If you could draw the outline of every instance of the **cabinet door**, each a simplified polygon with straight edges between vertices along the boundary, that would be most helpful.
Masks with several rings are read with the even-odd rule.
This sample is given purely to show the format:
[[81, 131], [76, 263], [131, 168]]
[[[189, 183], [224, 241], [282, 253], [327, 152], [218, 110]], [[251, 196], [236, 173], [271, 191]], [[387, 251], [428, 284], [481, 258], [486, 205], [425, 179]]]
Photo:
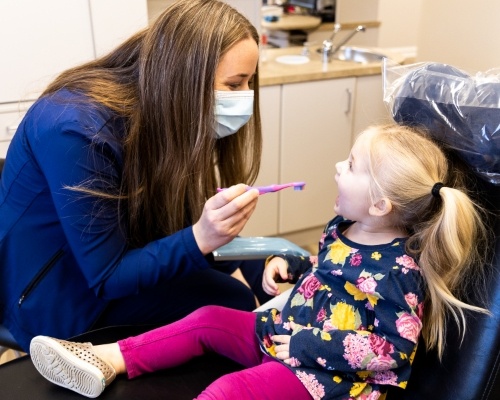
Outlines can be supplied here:
[[306, 185], [303, 191], [284, 190], [279, 193], [279, 234], [324, 226], [334, 215], [333, 208], [337, 192], [334, 176], [336, 162], [347, 158], [351, 147], [352, 115], [352, 97], [355, 85], [355, 78], [336, 79], [284, 85], [282, 93], [282, 130], [281, 145], [280, 182], [305, 181]]
[[370, 125], [381, 123], [387, 123], [393, 120], [390, 114], [387, 107], [383, 101], [383, 92], [382, 75], [375, 75], [371, 76], [358, 77], [356, 81], [356, 87], [354, 109], [353, 132], [353, 139]]
[[40, 92], [55, 75], [68, 68], [94, 58], [94, 52], [90, 17], [89, 0], [1, 0], [0, 5], [0, 13], [2, 22], [0, 26], [0, 52], [2, 59], [0, 66], [0, 103], [13, 102], [20, 100], [30, 100], [36, 98]]
[[[279, 160], [280, 120], [281, 86], [268, 86], [260, 88], [260, 104], [263, 134], [263, 152], [260, 172], [257, 180], [256, 185], [267, 185], [275, 183], [279, 183]], [[267, 236], [276, 235], [278, 231], [278, 197], [277, 193], [271, 193], [259, 197], [258, 205], [251, 218], [242, 232], [242, 236]]]

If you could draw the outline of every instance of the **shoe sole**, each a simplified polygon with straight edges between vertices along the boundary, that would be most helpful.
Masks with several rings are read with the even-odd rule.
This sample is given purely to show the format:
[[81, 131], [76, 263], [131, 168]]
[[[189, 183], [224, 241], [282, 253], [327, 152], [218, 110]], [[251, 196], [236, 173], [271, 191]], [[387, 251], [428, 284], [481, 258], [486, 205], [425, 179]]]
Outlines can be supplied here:
[[30, 350], [30, 354], [34, 365], [41, 375], [51, 382], [55, 384], [73, 391], [90, 398], [94, 398], [100, 395], [103, 391], [105, 387], [105, 378], [99, 368], [93, 366], [82, 360], [66, 349], [56, 341], [46, 337], [36, 337], [31, 341]]

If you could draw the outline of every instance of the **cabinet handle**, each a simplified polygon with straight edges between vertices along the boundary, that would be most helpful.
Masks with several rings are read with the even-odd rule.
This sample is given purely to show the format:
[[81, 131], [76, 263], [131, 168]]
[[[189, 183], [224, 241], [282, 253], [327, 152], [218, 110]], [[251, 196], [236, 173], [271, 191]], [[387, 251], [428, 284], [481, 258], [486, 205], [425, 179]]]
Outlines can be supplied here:
[[6, 131], [7, 137], [11, 137], [14, 136], [15, 132], [17, 131], [18, 125], [19, 124], [14, 124], [16, 125], [11, 125], [6, 127]]
[[345, 112], [346, 115], [348, 115], [351, 111], [352, 93], [350, 89], [348, 88], [346, 89], [347, 97], [347, 106]]

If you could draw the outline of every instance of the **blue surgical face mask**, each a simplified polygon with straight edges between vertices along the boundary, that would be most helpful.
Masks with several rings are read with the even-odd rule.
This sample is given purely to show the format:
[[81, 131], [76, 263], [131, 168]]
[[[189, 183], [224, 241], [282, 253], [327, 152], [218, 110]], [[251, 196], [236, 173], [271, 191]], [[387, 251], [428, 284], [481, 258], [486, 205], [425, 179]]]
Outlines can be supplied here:
[[254, 90], [242, 91], [221, 91], [215, 90], [215, 100], [216, 104], [215, 111], [216, 122], [215, 129], [216, 137], [221, 138], [235, 133], [244, 125], [248, 122], [253, 112]]

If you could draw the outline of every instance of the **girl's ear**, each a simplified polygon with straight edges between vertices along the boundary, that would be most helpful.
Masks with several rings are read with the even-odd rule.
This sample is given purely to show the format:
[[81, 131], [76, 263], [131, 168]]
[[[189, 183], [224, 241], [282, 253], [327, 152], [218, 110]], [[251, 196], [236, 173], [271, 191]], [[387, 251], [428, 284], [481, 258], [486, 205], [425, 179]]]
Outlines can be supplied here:
[[369, 211], [370, 215], [375, 216], [384, 216], [388, 214], [392, 211], [392, 205], [391, 201], [387, 198], [382, 198], [372, 205], [370, 207]]

